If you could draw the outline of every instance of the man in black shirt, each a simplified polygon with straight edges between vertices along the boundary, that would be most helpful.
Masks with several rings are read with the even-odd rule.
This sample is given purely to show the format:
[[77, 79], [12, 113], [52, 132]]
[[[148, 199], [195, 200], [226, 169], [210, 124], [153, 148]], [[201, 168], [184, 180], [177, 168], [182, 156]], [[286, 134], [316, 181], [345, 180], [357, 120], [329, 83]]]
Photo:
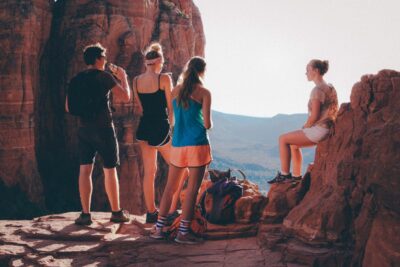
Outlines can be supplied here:
[[[116, 168], [119, 164], [119, 150], [113, 122], [110, 100], [110, 92], [113, 91], [114, 95], [127, 103], [130, 99], [130, 90], [125, 70], [121, 67], [117, 67], [112, 75], [105, 71], [106, 57], [106, 49], [98, 43], [86, 47], [83, 54], [85, 63], [89, 67], [80, 73], [95, 90], [91, 90], [97, 95], [93, 97], [98, 99], [99, 107], [95, 114], [90, 116], [80, 116], [80, 125], [78, 133], [80, 162], [79, 187], [82, 210], [81, 214], [74, 222], [79, 225], [90, 225], [92, 222], [90, 212], [90, 207], [92, 191], [92, 182], [91, 178], [96, 154], [99, 153], [103, 160], [103, 167], [106, 191], [112, 211], [111, 222], [125, 222], [129, 221], [129, 212], [120, 208], [119, 195], [119, 186]], [[67, 95], [66, 104], [66, 111], [69, 112], [68, 97]], [[117, 82], [113, 75], [120, 81], [121, 82]]]

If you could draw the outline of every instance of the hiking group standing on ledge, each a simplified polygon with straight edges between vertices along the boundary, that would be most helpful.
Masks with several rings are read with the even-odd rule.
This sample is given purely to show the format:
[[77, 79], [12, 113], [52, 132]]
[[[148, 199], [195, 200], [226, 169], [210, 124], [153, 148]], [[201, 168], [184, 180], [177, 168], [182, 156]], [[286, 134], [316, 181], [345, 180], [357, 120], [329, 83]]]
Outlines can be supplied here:
[[[193, 57], [187, 63], [175, 87], [170, 76], [162, 72], [164, 60], [161, 44], [152, 43], [145, 53], [146, 72], [132, 79], [133, 93], [142, 116], [137, 130], [136, 137], [141, 149], [144, 168], [143, 190], [147, 210], [145, 223], [155, 223], [150, 237], [163, 240], [165, 231], [179, 214], [177, 210], [179, 193], [187, 179], [185, 200], [182, 204], [182, 213], [178, 233], [174, 241], [185, 244], [193, 244], [200, 241], [198, 237], [189, 231], [199, 189], [207, 168], [212, 160], [211, 148], [207, 131], [212, 127], [211, 112], [211, 92], [202, 84], [206, 69], [206, 61], [200, 57]], [[116, 168], [119, 164], [119, 150], [113, 122], [110, 95], [111, 91], [119, 98], [127, 102], [131, 99], [131, 91], [125, 69], [112, 64], [107, 64], [106, 49], [98, 43], [85, 47], [83, 55], [87, 68], [71, 79], [68, 89], [65, 105], [66, 112], [79, 117], [80, 125], [78, 132], [80, 170], [79, 171], [79, 189], [82, 208], [81, 214], [74, 222], [79, 225], [90, 225], [92, 221], [90, 213], [90, 207], [92, 191], [92, 174], [96, 153], [102, 156], [105, 187], [112, 211], [110, 221], [118, 223], [130, 221], [130, 213], [120, 208], [118, 175]], [[328, 136], [332, 129], [338, 109], [338, 102], [335, 88], [324, 81], [323, 76], [328, 70], [328, 61], [311, 60], [307, 66], [307, 79], [314, 82], [315, 86], [311, 93], [308, 105], [308, 118], [302, 129], [284, 134], [279, 137], [279, 143], [281, 170], [269, 183], [278, 183], [296, 180], [301, 180], [302, 147], [313, 146]], [[168, 180], [161, 199], [159, 210], [155, 207], [154, 184], [157, 167], [157, 151], [169, 165]], [[293, 174], [289, 173], [291, 160], [293, 164]]]

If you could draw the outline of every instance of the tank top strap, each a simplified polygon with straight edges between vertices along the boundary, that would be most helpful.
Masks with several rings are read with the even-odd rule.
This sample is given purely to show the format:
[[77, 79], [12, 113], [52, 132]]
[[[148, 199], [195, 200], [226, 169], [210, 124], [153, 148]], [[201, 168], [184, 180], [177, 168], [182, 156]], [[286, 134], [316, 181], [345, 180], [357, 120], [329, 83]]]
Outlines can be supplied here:
[[160, 79], [162, 74], [160, 73], [158, 77], [158, 89], [161, 89], [160, 83]]

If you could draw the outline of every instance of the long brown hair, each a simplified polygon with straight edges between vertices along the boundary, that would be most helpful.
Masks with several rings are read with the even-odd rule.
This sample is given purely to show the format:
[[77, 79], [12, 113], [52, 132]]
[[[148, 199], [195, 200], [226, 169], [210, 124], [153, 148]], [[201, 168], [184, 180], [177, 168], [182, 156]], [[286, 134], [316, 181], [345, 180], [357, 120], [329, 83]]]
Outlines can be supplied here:
[[190, 96], [194, 90], [196, 85], [198, 84], [202, 85], [203, 84], [202, 80], [199, 75], [205, 71], [206, 63], [204, 58], [196, 56], [191, 58], [187, 64], [184, 71], [181, 75], [181, 81], [182, 85], [177, 97], [177, 101], [178, 105], [182, 105], [184, 108], [188, 108]]

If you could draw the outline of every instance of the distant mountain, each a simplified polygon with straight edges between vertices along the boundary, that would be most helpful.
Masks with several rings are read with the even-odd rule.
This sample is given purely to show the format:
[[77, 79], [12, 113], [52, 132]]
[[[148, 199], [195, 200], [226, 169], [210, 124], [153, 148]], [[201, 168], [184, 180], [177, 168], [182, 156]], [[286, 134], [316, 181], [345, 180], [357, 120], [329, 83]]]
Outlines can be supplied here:
[[[259, 184], [262, 191], [267, 191], [269, 187], [266, 181], [273, 177], [280, 168], [279, 156], [278, 139], [280, 134], [297, 129], [301, 128], [307, 118], [307, 114], [297, 114], [289, 115], [279, 114], [271, 118], [262, 118], [238, 115], [228, 114], [214, 111], [212, 112], [214, 127], [209, 131], [212, 146], [214, 159], [211, 167], [219, 169], [236, 168], [242, 169], [247, 175], [249, 179]], [[314, 159], [314, 149], [303, 149], [304, 167]]]

